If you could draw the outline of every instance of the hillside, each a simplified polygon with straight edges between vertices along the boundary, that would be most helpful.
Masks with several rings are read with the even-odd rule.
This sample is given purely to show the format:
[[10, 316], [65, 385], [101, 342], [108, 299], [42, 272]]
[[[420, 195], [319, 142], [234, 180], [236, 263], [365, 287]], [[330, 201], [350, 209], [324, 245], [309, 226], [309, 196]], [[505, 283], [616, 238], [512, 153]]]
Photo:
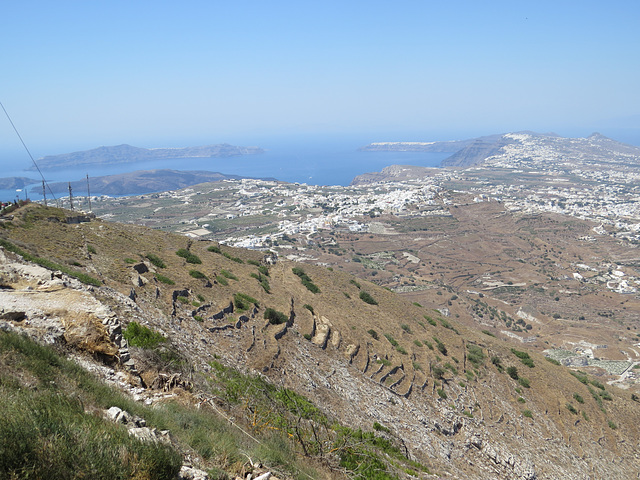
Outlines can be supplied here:
[[[115, 195], [128, 195], [153, 192], [163, 192], [183, 188], [200, 183], [243, 178], [237, 175], [228, 175], [217, 172], [201, 171], [181, 171], [169, 169], [156, 169], [152, 170], [142, 170], [112, 175], [94, 177], [90, 178], [90, 187], [92, 194]], [[69, 182], [56, 182], [49, 184], [50, 191], [54, 193], [68, 193]], [[87, 180], [70, 182], [73, 192], [79, 193], [87, 191]], [[36, 188], [31, 192], [40, 193]]]
[[[223, 246], [211, 241], [199, 241], [138, 226], [112, 223], [32, 204], [13, 212], [14, 218], [0, 223], [2, 331], [26, 332], [41, 342], [66, 346], [62, 350], [133, 394], [141, 403], [171, 411], [173, 405], [212, 405], [212, 414], [225, 414], [252, 436], [242, 440], [252, 445], [251, 458], [274, 468], [282, 478], [417, 478], [538, 479], [627, 478], [640, 467], [635, 454], [640, 414], [636, 396], [600, 382], [596, 377], [575, 371], [474, 328], [463, 310], [455, 319], [433, 309], [441, 305], [436, 292], [413, 303], [386, 289], [334, 269], [266, 257], [262, 253]], [[248, 460], [232, 456], [216, 443], [213, 435], [189, 440], [173, 431], [175, 447], [195, 465], [223, 478], [221, 471], [240, 475]], [[281, 449], [297, 453], [299, 463], [253, 448], [278, 434]], [[18, 374], [16, 382], [28, 387], [31, 377]], [[157, 341], [144, 343], [135, 330]], [[65, 271], [53, 275], [48, 269]]]

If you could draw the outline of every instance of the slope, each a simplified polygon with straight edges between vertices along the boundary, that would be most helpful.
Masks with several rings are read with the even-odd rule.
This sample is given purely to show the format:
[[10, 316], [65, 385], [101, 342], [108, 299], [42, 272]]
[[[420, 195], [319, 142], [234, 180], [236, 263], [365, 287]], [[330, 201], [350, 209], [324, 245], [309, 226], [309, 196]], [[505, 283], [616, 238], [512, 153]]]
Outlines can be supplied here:
[[[178, 366], [195, 386], [185, 400], [214, 394], [230, 368], [261, 377], [270, 384], [307, 398], [325, 417], [349, 427], [350, 431], [378, 431], [417, 465], [380, 453], [387, 477], [450, 478], [582, 478], [586, 476], [624, 478], [639, 467], [635, 452], [640, 406], [630, 395], [548, 361], [536, 353], [513, 349], [505, 342], [467, 327], [434, 311], [431, 306], [412, 303], [385, 289], [343, 273], [322, 267], [285, 261], [253, 251], [235, 249], [130, 225], [114, 224], [93, 220], [80, 223], [73, 213], [28, 204], [0, 229], [5, 248], [81, 272], [102, 284], [88, 287], [47, 282], [32, 294], [21, 291], [18, 279], [6, 274], [2, 295], [4, 314], [21, 310], [29, 321], [4, 319], [16, 329], [38, 325], [38, 320], [57, 317], [66, 342], [129, 373], [146, 388], [140, 398], [157, 399], [163, 387], [162, 376]], [[84, 324], [78, 310], [52, 301], [72, 289], [84, 297], [76, 302], [94, 323], [116, 322], [124, 329], [134, 321], [168, 339], [170, 347], [153, 352], [127, 344], [112, 334], [90, 345], [69, 341], [68, 326]], [[361, 463], [349, 463], [350, 458], [362, 458], [351, 448], [336, 448], [340, 430], [322, 426], [322, 421], [299, 417], [307, 432], [321, 432], [333, 446], [291, 433], [292, 444], [301, 454], [355, 476]], [[227, 405], [230, 412], [257, 431], [268, 429], [268, 407], [250, 402], [252, 398], [239, 391], [241, 402]], [[18, 305], [16, 297], [43, 295], [37, 309], [28, 309], [35, 300]], [[85, 297], [94, 298], [94, 306]]]

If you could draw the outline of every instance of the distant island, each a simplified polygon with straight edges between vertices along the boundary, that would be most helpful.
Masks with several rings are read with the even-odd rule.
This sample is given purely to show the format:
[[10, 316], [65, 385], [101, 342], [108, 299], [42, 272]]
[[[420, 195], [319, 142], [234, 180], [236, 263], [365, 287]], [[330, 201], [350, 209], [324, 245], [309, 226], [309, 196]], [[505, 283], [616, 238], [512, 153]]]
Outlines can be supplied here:
[[[99, 194], [110, 195], [133, 195], [174, 190], [202, 183], [212, 182], [230, 179], [241, 179], [246, 177], [235, 175], [228, 175], [217, 172], [201, 171], [182, 171], [167, 169], [156, 169], [154, 170], [141, 170], [127, 173], [89, 178], [90, 194], [95, 195]], [[76, 195], [83, 196], [87, 194], [87, 179], [71, 182], [72, 192]], [[61, 193], [68, 193], [69, 182], [57, 182], [49, 184], [51, 191], [56, 194]], [[40, 193], [41, 189], [35, 188], [30, 191]]]
[[[141, 148], [125, 144], [114, 146], [104, 146], [89, 150], [42, 157], [36, 161], [41, 169], [64, 168], [93, 165], [108, 165], [170, 159], [197, 158], [227, 157], [265, 153], [263, 149], [258, 147], [245, 147], [226, 144], [211, 145], [180, 148]], [[28, 170], [35, 170], [34, 166]]]
[[28, 185], [38, 182], [39, 180], [25, 177], [6, 177], [4, 178], [0, 178], [0, 190], [21, 189]]
[[[498, 134], [463, 140], [439, 142], [382, 142], [372, 143], [359, 149], [363, 151], [423, 152], [451, 152], [451, 156], [447, 157], [441, 162], [440, 167], [466, 167], [483, 164], [489, 159], [503, 155], [508, 147], [515, 148], [520, 147], [524, 139], [529, 143], [535, 144], [535, 148], [542, 149], [551, 147], [562, 150], [565, 155], [573, 154], [579, 158], [589, 155], [597, 155], [604, 151], [613, 151], [619, 156], [636, 158], [640, 152], [639, 147], [618, 142], [596, 132], [586, 138], [565, 138], [553, 133], [542, 134], [528, 131], [503, 134]], [[371, 174], [367, 178], [372, 179]], [[395, 176], [397, 171], [393, 170]], [[379, 172], [385, 174], [389, 172]], [[376, 174], [378, 179], [380, 174]]]

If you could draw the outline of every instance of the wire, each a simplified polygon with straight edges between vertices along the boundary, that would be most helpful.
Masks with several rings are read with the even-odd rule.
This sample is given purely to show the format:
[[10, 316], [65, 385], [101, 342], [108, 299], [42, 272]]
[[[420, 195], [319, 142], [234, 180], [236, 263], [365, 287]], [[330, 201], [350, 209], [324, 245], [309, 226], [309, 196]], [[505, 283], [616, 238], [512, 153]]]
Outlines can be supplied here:
[[54, 194], [41, 171], [32, 155], [19, 132], [13, 122], [7, 111], [1, 101], [0, 106], [3, 110], [10, 123], [21, 142], [27, 153], [31, 159], [36, 169], [40, 175], [43, 181], [48, 188], [50, 193], [55, 201], [57, 202], [57, 199]]

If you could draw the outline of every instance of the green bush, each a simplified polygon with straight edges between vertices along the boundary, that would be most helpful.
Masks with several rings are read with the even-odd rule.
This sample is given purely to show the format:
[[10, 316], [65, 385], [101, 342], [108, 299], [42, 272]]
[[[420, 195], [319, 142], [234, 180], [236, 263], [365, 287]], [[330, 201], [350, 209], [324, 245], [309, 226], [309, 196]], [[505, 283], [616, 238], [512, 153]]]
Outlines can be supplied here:
[[190, 276], [197, 279], [205, 279], [207, 278], [205, 274], [197, 270], [190, 270], [189, 273]]
[[219, 247], [219, 246], [212, 245], [207, 248], [207, 249], [209, 252], [218, 253], [216, 254], [220, 254], [222, 253]]
[[582, 404], [584, 403], [584, 399], [579, 394], [575, 393], [574, 392], [573, 397], [578, 403]]
[[404, 331], [410, 334], [412, 333], [411, 329], [410, 329], [409, 325], [405, 324], [402, 324], [401, 327]]
[[481, 347], [471, 344], [467, 344], [467, 349], [468, 351], [467, 358], [476, 368], [483, 364], [486, 357]]
[[437, 324], [435, 320], [430, 317], [426, 315], [424, 315], [425, 321], [426, 319], [428, 323], [433, 326], [437, 326]]
[[268, 320], [270, 324], [276, 325], [285, 323], [288, 321], [288, 317], [283, 313], [276, 310], [272, 308], [267, 308], [264, 314], [264, 318]]
[[151, 253], [147, 253], [145, 256], [152, 264], [158, 268], [166, 268], [166, 265], [164, 261], [159, 257]]
[[374, 329], [370, 329], [366, 332], [372, 335], [370, 336], [376, 340], [380, 339], [379, 338], [377, 331], [374, 330]]
[[522, 411], [523, 416], [528, 418], [532, 418], [533, 415], [532, 414], [531, 410], [527, 410], [529, 409]]
[[517, 380], [519, 379], [519, 377], [517, 369], [515, 366], [509, 366], [511, 367], [507, 367], [506, 371], [507, 373], [512, 379]]
[[390, 342], [392, 346], [397, 347], [399, 346], [398, 342], [396, 341], [392, 335], [388, 334], [384, 334], [385, 338]]
[[168, 285], [175, 285], [175, 282], [169, 278], [163, 275], [155, 273], [155, 278], [159, 281]]
[[568, 403], [567, 402], [566, 407], [570, 412], [574, 414], [578, 414], [578, 412], [572, 404]]
[[221, 269], [220, 274], [221, 275], [226, 278], [229, 279], [237, 281], [238, 279], [238, 277], [232, 273], [227, 270], [223, 269]]
[[443, 388], [438, 388], [437, 391], [439, 397], [443, 399], [446, 399], [447, 397], [447, 395]]
[[241, 258], [233, 256], [230, 254], [226, 252], [225, 252], [221, 254], [223, 255], [223, 256], [237, 263], [241, 264], [245, 263], [244, 262]]
[[298, 267], [293, 267], [292, 270], [293, 273], [300, 278], [302, 284], [310, 291], [315, 294], [320, 292], [319, 287], [313, 283], [308, 275], [304, 271], [304, 270]]
[[200, 258], [196, 255], [192, 253], [189, 250], [182, 248], [176, 251], [176, 255], [177, 255], [185, 259], [187, 263], [196, 264], [201, 264], [202, 262]]
[[518, 383], [522, 386], [526, 388], [530, 388], [530, 381], [527, 379], [523, 377], [519, 377], [521, 378], [518, 378]]
[[443, 355], [447, 355], [447, 349], [445, 345], [436, 337], [434, 335], [433, 339], [436, 343], [436, 347]]
[[259, 306], [258, 301], [254, 298], [248, 295], [241, 293], [236, 293], [233, 297], [233, 301], [236, 308], [240, 311], [244, 311], [249, 309], [252, 304]]
[[368, 292], [364, 291], [360, 291], [359, 298], [366, 303], [372, 305], [378, 305], [378, 303]]
[[153, 348], [161, 343], [165, 342], [167, 339], [161, 334], [152, 330], [151, 329], [132, 320], [123, 332], [123, 336], [131, 346], [141, 347], [146, 349]]

